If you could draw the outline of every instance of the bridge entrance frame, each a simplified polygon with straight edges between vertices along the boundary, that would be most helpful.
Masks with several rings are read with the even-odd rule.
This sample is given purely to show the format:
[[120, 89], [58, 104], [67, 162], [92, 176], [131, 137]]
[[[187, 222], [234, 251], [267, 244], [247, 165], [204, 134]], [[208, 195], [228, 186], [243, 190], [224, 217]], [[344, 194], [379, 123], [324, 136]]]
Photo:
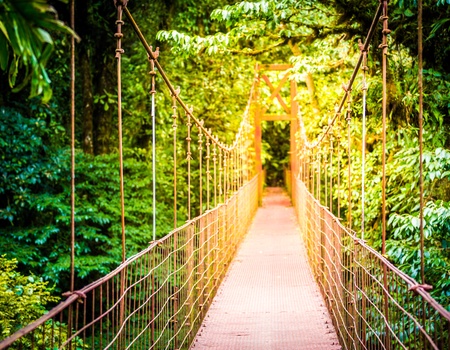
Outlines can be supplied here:
[[[286, 172], [285, 179], [289, 192], [293, 191], [294, 187], [289, 185], [293, 183], [293, 176], [296, 174], [298, 165], [296, 150], [296, 134], [298, 130], [298, 116], [299, 106], [296, 100], [297, 90], [297, 85], [295, 79], [288, 79], [292, 77], [291, 70], [292, 66], [288, 64], [256, 64], [255, 69], [257, 76], [255, 100], [255, 111], [254, 115], [255, 135], [255, 151], [256, 161], [255, 159], [256, 172], [259, 176], [258, 189], [258, 193], [259, 203], [261, 204], [263, 194], [264, 178], [261, 155], [262, 151], [262, 129], [261, 127], [262, 121], [290, 121], [290, 169]], [[267, 104], [263, 106], [261, 94], [262, 83], [268, 86], [271, 94], [267, 100]], [[275, 101], [277, 99], [284, 113], [278, 114], [268, 113], [269, 108]], [[285, 72], [281, 79], [276, 83], [272, 83], [266, 72]], [[288, 104], [281, 94], [281, 89], [289, 83], [290, 95], [290, 99]], [[291, 192], [293, 200], [296, 197]]]

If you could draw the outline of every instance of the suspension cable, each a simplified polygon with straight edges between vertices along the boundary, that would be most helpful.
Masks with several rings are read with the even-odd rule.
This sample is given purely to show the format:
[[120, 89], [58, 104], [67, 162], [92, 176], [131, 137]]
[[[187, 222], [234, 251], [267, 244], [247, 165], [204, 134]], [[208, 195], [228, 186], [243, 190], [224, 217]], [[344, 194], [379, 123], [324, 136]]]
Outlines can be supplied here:
[[206, 162], [206, 191], [207, 197], [206, 202], [206, 210], [208, 211], [210, 208], [210, 181], [211, 177], [210, 172], [210, 160], [211, 156], [210, 145], [211, 145], [209, 137], [206, 137], [206, 158], [205, 156]]
[[[198, 137], [197, 141], [198, 145], [198, 155], [199, 159], [198, 163], [199, 169], [199, 211], [200, 215], [204, 214], [203, 213], [203, 160], [203, 135], [202, 130], [200, 127], [198, 130]], [[203, 125], [203, 121], [201, 121], [202, 126]]]
[[387, 118], [387, 60], [388, 50], [387, 37], [390, 32], [388, 28], [388, 16], [387, 14], [388, 8], [387, 0], [383, 0], [383, 15], [382, 13], [383, 29], [382, 44], [379, 46], [382, 50], [382, 121], [382, 254], [386, 254], [386, 230], [387, 226], [386, 217], [386, 140]]
[[367, 90], [366, 73], [368, 69], [367, 62], [367, 49], [366, 51], [360, 41], [359, 46], [363, 54], [362, 73], [363, 71], [362, 84], [362, 142], [362, 146], [361, 185], [361, 239], [364, 240], [365, 236], [365, 174], [366, 152], [366, 102]]
[[191, 218], [191, 162], [192, 158], [191, 145], [191, 125], [192, 127], [191, 118], [191, 113], [186, 113], [187, 119], [186, 125], [187, 127], [187, 135], [186, 139], [187, 143], [187, 158], [186, 156], [187, 164], [187, 175], [188, 177], [187, 182], [188, 194], [187, 192], [188, 198], [187, 208], [188, 212], [188, 220], [192, 219]]
[[223, 178], [223, 193], [224, 197], [223, 201], [226, 202], [228, 198], [228, 190], [229, 180], [228, 182], [229, 174], [229, 170], [228, 166], [229, 166], [228, 156], [228, 152], [225, 148], [224, 150], [223, 157], [223, 167], [224, 171]]
[[338, 116], [337, 120], [337, 152], [337, 172], [338, 176], [337, 183], [337, 216], [340, 220], [341, 216], [341, 170], [342, 158], [340, 148], [342, 146], [341, 127], [340, 113], [336, 115]]
[[316, 188], [315, 184], [316, 180], [315, 158], [315, 156], [316, 150], [315, 148], [311, 150], [310, 155], [310, 159], [309, 161], [311, 165], [310, 167], [310, 171], [311, 181], [310, 180], [311, 185], [310, 192], [313, 194], [315, 194]]
[[217, 181], [217, 144], [215, 143], [213, 143], [213, 178], [214, 188], [213, 186], [214, 194], [214, 207], [218, 206], [217, 205], [217, 199], [218, 195], [217, 190], [218, 186]]
[[124, 193], [124, 182], [123, 159], [123, 148], [122, 125], [122, 102], [121, 79], [121, 55], [125, 52], [122, 48], [122, 39], [123, 35], [122, 30], [122, 26], [124, 23], [122, 19], [123, 9], [127, 2], [122, 0], [117, 0], [116, 4], [117, 8], [117, 18], [116, 23], [117, 27], [117, 31], [114, 35], [117, 40], [117, 45], [115, 57], [117, 60], [117, 84], [118, 106], [118, 127], [119, 149], [119, 165], [120, 187], [121, 211], [121, 230], [122, 234], [121, 238], [122, 242], [122, 262], [126, 261], [126, 247], [125, 224], [125, 216]]
[[423, 7], [422, 0], [418, 0], [418, 78], [419, 100], [419, 175], [420, 197], [420, 234], [421, 278], [421, 283], [425, 285], [424, 247], [424, 192], [423, 169], [423, 30], [422, 17]]
[[347, 138], [348, 148], [347, 153], [348, 151], [348, 209], [347, 214], [348, 220], [348, 226], [351, 230], [352, 226], [352, 193], [351, 178], [352, 174], [351, 169], [351, 147], [352, 143], [351, 136], [351, 101], [352, 103], [351, 96], [351, 86], [345, 87], [347, 94], [347, 111], [346, 115], [347, 125]]
[[[71, 78], [70, 82], [71, 104], [71, 176], [71, 250], [70, 279], [70, 291], [73, 292], [75, 284], [75, 35], [73, 34], [71, 38]], [[71, 28], [75, 33], [75, 0], [71, 0], [70, 7], [70, 16]]]
[[330, 166], [330, 170], [329, 189], [329, 209], [331, 213], [333, 210], [333, 163], [334, 143], [334, 138], [333, 129], [331, 129], [330, 132], [329, 142], [330, 142], [329, 148], [330, 150], [330, 158], [329, 162]]
[[[326, 149], [325, 147], [325, 151], [323, 155], [324, 169], [324, 204], [326, 208], [328, 205], [328, 158]], [[330, 135], [331, 134], [327, 135], [330, 136]]]
[[175, 95], [178, 95], [180, 92], [180, 88], [177, 88], [173, 94], [172, 92], [172, 109], [173, 111], [172, 116], [173, 122], [172, 126], [173, 132], [173, 170], [174, 180], [173, 197], [174, 195], [173, 204], [173, 210], [174, 230], [177, 226], [177, 100]]
[[320, 204], [321, 194], [321, 155], [321, 151], [319, 148], [317, 151], [316, 164], [317, 162], [317, 171], [316, 169], [317, 175], [317, 193], [316, 197]]
[[[122, 39], [123, 35], [122, 30], [122, 26], [124, 23], [122, 19], [123, 9], [127, 2], [126, 0], [118, 0], [115, 2], [117, 9], [117, 18], [116, 22], [117, 28], [117, 32], [114, 34], [117, 40], [117, 45], [115, 57], [117, 60], [117, 81], [118, 111], [118, 119], [119, 165], [120, 189], [121, 217], [121, 228], [122, 258], [122, 263], [126, 262], [126, 242], [125, 219], [125, 209], [124, 186], [123, 146], [122, 119], [122, 108], [121, 63], [121, 57], [124, 52], [122, 48]], [[119, 311], [119, 325], [122, 326], [124, 321], [125, 313], [125, 306], [124, 301], [126, 300], [122, 298], [120, 302]], [[120, 296], [124, 295], [125, 291], [125, 270], [122, 270], [120, 277]], [[120, 334], [119, 339], [119, 343], [123, 343], [123, 335]]]
[[219, 153], [218, 158], [218, 195], [219, 201], [220, 201], [224, 202], [223, 197], [223, 172], [223, 149], [217, 144], [218, 149]]
[[[155, 62], [159, 55], [159, 48], [156, 48], [156, 51], [152, 52], [153, 53], [152, 57], [148, 56], [150, 63], [151, 67], [151, 71], [149, 73], [151, 76], [151, 106], [152, 128], [152, 224], [152, 237], [154, 242], [156, 239], [156, 134], [156, 117], [155, 106], [156, 84], [156, 79]], [[152, 47], [149, 48], [152, 50]]]
[[[386, 136], [387, 122], [387, 63], [388, 47], [387, 38], [390, 31], [388, 28], [388, 0], [382, 0], [383, 9], [382, 20], [383, 24], [382, 37], [382, 43], [380, 47], [382, 50], [382, 254], [386, 255], [386, 233], [387, 229], [386, 212], [386, 156], [387, 150], [386, 146], [387, 138]], [[386, 333], [388, 332], [389, 316], [389, 301], [386, 293], [383, 293], [383, 297], [384, 313], [387, 321], [386, 326]], [[388, 274], [387, 267], [384, 263], [383, 268], [383, 288], [388, 291]], [[389, 337], [385, 337], [385, 346], [387, 349], [391, 349], [391, 341]]]

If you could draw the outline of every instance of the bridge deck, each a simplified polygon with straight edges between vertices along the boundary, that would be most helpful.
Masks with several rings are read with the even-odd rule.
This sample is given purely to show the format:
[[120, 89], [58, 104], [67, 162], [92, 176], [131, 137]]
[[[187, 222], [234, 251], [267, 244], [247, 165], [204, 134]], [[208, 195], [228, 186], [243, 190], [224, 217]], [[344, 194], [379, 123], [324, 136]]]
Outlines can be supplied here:
[[287, 196], [279, 188], [268, 188], [262, 207], [258, 210], [255, 220], [216, 296], [192, 348], [196, 350], [203, 349], [243, 350], [278, 349], [282, 350], [301, 349], [340, 349], [335, 331], [317, 286], [314, 281], [307, 263], [306, 254], [297, 226], [294, 211]]

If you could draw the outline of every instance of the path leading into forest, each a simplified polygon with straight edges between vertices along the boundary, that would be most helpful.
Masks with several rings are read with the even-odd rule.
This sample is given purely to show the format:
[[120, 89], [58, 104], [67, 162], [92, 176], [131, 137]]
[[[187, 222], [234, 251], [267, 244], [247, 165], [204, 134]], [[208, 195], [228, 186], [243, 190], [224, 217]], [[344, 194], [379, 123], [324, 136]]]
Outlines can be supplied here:
[[209, 310], [205, 320], [191, 349], [256, 350], [265, 350], [274, 349], [285, 350], [310, 349], [333, 350], [341, 349], [332, 323], [318, 288], [313, 278], [307, 261], [306, 252], [301, 239], [293, 208], [287, 195], [278, 188], [267, 188], [262, 208], [259, 208], [254, 221]]

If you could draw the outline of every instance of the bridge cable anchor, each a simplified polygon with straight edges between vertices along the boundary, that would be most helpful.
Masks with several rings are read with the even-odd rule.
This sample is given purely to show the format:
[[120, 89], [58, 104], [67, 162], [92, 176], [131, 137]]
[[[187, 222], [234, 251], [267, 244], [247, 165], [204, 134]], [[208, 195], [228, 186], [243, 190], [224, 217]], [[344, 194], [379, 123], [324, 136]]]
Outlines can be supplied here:
[[433, 289], [433, 286], [428, 284], [419, 284], [411, 286], [408, 290], [413, 292], [416, 296], [418, 293], [417, 289], [418, 290], [420, 288], [428, 292], [429, 291]]
[[87, 297], [85, 293], [77, 290], [72, 292], [70, 291], [62, 293], [62, 296], [67, 297], [69, 297], [73, 295], [77, 295], [78, 297], [77, 301], [80, 303], [83, 303], [83, 300], [81, 299], [86, 299]]

